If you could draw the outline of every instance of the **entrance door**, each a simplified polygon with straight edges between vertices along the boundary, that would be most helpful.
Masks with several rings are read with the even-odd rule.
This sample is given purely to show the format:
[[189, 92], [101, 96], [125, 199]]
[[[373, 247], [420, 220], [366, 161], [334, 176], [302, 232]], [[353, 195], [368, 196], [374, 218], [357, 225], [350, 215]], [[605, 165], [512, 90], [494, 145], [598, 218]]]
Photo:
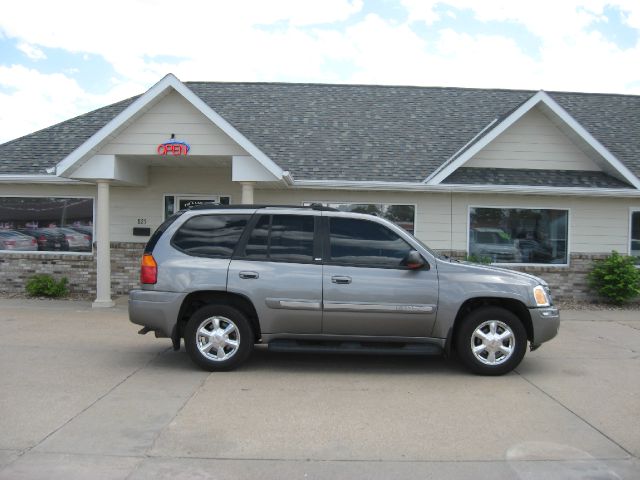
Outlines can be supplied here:
[[178, 211], [190, 208], [194, 206], [201, 205], [207, 203], [225, 205], [230, 205], [230, 196], [212, 195], [206, 195], [186, 194], [172, 195], [164, 195], [164, 216], [165, 220]]

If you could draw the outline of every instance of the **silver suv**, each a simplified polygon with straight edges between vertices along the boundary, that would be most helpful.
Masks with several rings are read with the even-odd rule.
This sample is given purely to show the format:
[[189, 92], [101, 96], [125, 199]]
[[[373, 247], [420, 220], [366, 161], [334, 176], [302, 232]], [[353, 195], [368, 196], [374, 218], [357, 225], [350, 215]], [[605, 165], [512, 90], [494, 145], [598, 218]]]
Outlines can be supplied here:
[[341, 212], [321, 206], [301, 207], [240, 205], [221, 207], [203, 206], [177, 213], [158, 228], [146, 246], [141, 266], [141, 289], [130, 291], [129, 312], [131, 322], [144, 326], [139, 333], [154, 331], [157, 337], [170, 337], [177, 351], [183, 338], [186, 350], [196, 365], [211, 371], [232, 369], [248, 358], [255, 344], [267, 344], [269, 351], [437, 355], [453, 351], [472, 372], [496, 376], [510, 371], [521, 362], [529, 342], [531, 350], [558, 334], [559, 312], [553, 306], [547, 283], [534, 276], [498, 268], [460, 262], [438, 255], [397, 225], [372, 215]]

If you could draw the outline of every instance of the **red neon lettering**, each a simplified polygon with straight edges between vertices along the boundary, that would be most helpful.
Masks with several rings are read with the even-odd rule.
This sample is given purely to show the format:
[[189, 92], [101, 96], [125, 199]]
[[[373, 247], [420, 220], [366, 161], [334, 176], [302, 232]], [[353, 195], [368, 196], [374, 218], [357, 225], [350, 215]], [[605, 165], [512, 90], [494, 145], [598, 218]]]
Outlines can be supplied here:
[[188, 155], [189, 148], [187, 145], [179, 143], [166, 143], [164, 144], [160, 144], [157, 148], [157, 154], [166, 156], [170, 154], [174, 156]]

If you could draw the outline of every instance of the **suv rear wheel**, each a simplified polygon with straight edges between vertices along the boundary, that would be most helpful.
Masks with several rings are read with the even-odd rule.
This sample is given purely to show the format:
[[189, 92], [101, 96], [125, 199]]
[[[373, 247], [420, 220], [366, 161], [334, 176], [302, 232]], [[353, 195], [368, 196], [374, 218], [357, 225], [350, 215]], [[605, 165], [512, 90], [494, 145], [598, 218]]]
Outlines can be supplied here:
[[525, 354], [527, 343], [527, 336], [525, 328], [517, 316], [508, 310], [498, 307], [483, 307], [469, 313], [463, 320], [456, 339], [456, 346], [458, 355], [466, 367], [476, 374], [489, 375], [501, 375], [509, 372], [519, 365]]
[[224, 371], [233, 369], [245, 360], [252, 351], [254, 337], [248, 320], [244, 314], [235, 308], [224, 305], [207, 305], [196, 311], [191, 317], [187, 324], [184, 335], [186, 349], [192, 361], [202, 368], [209, 371]]

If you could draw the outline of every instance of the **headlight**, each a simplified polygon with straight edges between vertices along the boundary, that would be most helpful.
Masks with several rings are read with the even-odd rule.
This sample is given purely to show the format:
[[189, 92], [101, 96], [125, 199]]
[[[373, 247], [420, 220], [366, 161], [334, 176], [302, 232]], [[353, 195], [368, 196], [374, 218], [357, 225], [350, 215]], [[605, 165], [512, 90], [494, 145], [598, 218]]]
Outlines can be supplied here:
[[549, 298], [543, 286], [538, 284], [533, 290], [534, 298], [538, 307], [545, 307], [550, 306]]

